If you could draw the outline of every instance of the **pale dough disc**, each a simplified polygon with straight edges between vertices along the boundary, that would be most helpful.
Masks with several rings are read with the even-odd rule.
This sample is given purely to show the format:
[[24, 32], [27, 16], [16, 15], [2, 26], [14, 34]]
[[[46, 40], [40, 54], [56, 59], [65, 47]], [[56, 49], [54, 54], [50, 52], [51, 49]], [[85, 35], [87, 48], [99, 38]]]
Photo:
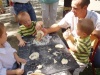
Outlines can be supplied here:
[[61, 60], [62, 65], [63, 64], [68, 64], [68, 60], [64, 58]]
[[38, 70], [34, 70], [36, 71], [31, 75], [46, 75], [42, 73], [42, 71], [37, 69]]
[[37, 70], [36, 69], [34, 73], [42, 73], [42, 71], [38, 69]]
[[36, 61], [39, 57], [39, 53], [38, 52], [34, 52], [28, 57], [32, 60], [36, 59]]
[[63, 48], [65, 47], [61, 44], [57, 44], [56, 46], [55, 44], [55, 48]]
[[33, 71], [29, 71], [28, 70], [27, 75], [29, 75], [33, 74]]
[[41, 65], [36, 66], [39, 68], [37, 69], [40, 69], [44, 66]]
[[54, 63], [58, 63], [57, 62], [54, 58]]
[[58, 53], [57, 51], [53, 53], [53, 55], [58, 56], [59, 51]]

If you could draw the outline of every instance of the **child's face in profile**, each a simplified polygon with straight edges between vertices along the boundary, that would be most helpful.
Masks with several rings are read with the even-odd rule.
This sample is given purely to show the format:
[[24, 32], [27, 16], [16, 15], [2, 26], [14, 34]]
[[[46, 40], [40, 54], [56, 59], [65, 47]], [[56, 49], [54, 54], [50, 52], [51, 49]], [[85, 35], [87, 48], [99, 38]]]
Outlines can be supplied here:
[[22, 18], [21, 23], [21, 24], [28, 28], [32, 27], [31, 26], [31, 20], [29, 15], [27, 14]]
[[7, 40], [7, 37], [6, 28], [4, 27], [2, 36], [0, 37], [0, 41], [3, 45]]

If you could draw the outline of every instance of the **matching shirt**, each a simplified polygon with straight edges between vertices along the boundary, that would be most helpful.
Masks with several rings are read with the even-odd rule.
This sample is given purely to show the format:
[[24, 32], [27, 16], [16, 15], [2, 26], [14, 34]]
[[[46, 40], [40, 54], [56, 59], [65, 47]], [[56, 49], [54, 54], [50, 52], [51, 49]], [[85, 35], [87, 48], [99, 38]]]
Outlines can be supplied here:
[[91, 50], [91, 43], [90, 36], [87, 37], [83, 39], [79, 38], [81, 37], [75, 39], [75, 44], [76, 48], [74, 48], [78, 50], [75, 52], [71, 52], [73, 56], [77, 62], [85, 63], [85, 64], [89, 63], [89, 58]]
[[18, 33], [22, 36], [28, 36], [33, 34], [37, 31], [35, 30], [36, 22], [36, 21], [32, 21], [31, 27], [29, 28], [28, 28], [23, 25], [20, 26], [19, 29]]

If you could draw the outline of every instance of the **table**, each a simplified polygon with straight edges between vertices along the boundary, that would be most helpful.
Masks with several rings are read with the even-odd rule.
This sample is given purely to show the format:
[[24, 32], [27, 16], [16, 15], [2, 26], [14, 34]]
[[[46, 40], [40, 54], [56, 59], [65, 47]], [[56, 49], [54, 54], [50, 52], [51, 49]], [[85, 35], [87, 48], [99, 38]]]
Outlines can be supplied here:
[[[42, 73], [44, 73], [46, 75], [52, 75], [56, 73], [58, 73], [64, 71], [73, 71], [75, 68], [80, 67], [78, 65], [72, 56], [69, 52], [65, 45], [61, 39], [57, 34], [51, 34], [49, 35], [53, 37], [51, 38], [49, 43], [46, 45], [38, 46], [33, 44], [33, 41], [34, 37], [24, 37], [23, 39], [27, 42], [26, 46], [22, 47], [19, 47], [18, 54], [20, 57], [25, 59], [28, 60], [26, 64], [24, 69], [25, 71], [24, 75], [27, 75], [27, 72], [30, 71], [34, 71], [38, 68], [37, 67], [39, 64], [43, 66], [42, 70], [41, 68]], [[31, 53], [32, 53], [34, 52], [38, 52], [40, 55], [38, 60], [30, 60], [29, 57]], [[61, 62], [62, 58], [66, 58], [68, 60], [68, 64], [62, 64]], [[61, 44], [65, 47], [61, 49], [62, 48], [56, 48], [55, 45], [57, 44]], [[58, 52], [57, 55], [59, 56], [56, 56], [52, 53], [57, 52]], [[54, 59], [56, 59], [57, 63], [54, 63]], [[48, 49], [51, 49], [50, 53], [49, 51], [48, 53]], [[61, 75], [59, 74], [58, 74], [56, 75]]]

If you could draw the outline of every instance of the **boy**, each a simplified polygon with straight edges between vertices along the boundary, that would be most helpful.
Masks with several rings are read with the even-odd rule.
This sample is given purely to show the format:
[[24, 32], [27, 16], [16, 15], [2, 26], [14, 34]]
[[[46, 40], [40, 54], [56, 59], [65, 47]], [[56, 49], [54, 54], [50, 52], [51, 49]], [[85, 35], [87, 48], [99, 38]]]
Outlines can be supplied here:
[[7, 37], [6, 28], [5, 28], [3, 23], [0, 22], [0, 75], [16, 75], [14, 74], [18, 75], [22, 75], [24, 71], [21, 69], [14, 69], [12, 68], [14, 63], [17, 61], [17, 63], [26, 63], [26, 60], [23, 59], [18, 56], [15, 49], [11, 47], [9, 43], [7, 41]]
[[76, 69], [75, 70], [73, 74], [74, 75], [79, 75], [79, 72], [82, 72], [85, 68], [89, 62], [89, 58], [91, 50], [91, 45], [90, 34], [93, 32], [94, 28], [93, 22], [89, 19], [82, 19], [78, 20], [78, 22], [76, 26], [76, 30], [77, 34], [78, 37], [75, 39], [73, 39], [73, 37], [71, 33], [70, 34], [70, 30], [68, 34], [68, 31], [63, 33], [63, 36], [65, 40], [66, 40], [68, 45], [70, 49], [70, 51], [72, 55], [75, 59], [77, 63], [78, 63], [80, 67]]
[[25, 46], [25, 42], [26, 43], [22, 38], [23, 35], [23, 37], [26, 36], [33, 35], [33, 37], [36, 33], [36, 30], [38, 30], [42, 27], [40, 26], [44, 24], [43, 23], [42, 21], [37, 22], [35, 21], [31, 21], [30, 17], [28, 13], [24, 11], [23, 11], [19, 13], [17, 17], [20, 24], [22, 24], [19, 28], [18, 35], [17, 33], [17, 38], [19, 41], [19, 46]]

